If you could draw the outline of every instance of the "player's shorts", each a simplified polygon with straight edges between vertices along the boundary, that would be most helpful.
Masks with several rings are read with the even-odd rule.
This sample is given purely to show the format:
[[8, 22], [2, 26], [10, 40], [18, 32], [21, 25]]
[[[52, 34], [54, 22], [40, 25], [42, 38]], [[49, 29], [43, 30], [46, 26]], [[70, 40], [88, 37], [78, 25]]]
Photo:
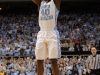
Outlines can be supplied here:
[[43, 30], [39, 31], [39, 32], [37, 36], [37, 41], [35, 51], [36, 59], [39, 60], [43, 60], [47, 58], [51, 59], [55, 59], [56, 57], [56, 59], [61, 57], [61, 51], [60, 46], [59, 33], [56, 29], [56, 31], [54, 30]]

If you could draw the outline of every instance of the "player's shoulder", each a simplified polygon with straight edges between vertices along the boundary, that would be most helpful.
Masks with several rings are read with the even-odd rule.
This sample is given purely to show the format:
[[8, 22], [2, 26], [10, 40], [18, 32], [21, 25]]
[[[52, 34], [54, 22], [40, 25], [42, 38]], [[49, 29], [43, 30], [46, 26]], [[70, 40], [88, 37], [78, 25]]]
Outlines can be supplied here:
[[55, 4], [55, 6], [56, 6], [58, 10], [60, 10], [60, 6], [61, 0], [53, 0]]
[[55, 3], [60, 4], [61, 0], [53, 0]]
[[59, 0], [53, 0], [56, 6], [60, 6], [61, 1]]

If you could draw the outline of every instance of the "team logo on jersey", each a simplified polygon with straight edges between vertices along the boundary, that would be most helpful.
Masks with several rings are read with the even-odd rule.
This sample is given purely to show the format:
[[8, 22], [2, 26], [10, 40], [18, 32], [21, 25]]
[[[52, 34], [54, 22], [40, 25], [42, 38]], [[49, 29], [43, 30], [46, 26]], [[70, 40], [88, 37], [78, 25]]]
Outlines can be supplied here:
[[50, 5], [45, 5], [41, 6], [41, 11], [40, 11], [42, 16], [40, 16], [40, 20], [48, 20], [53, 19], [53, 15], [50, 15]]

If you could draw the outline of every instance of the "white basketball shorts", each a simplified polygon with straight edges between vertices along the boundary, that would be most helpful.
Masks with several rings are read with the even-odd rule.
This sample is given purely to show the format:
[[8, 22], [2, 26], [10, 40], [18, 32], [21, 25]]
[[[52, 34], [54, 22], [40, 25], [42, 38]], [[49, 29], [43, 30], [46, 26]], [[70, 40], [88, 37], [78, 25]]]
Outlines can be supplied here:
[[59, 32], [54, 30], [50, 31], [51, 30], [46, 31], [48, 30], [44, 31], [46, 30], [43, 30], [39, 31], [39, 32], [37, 36], [37, 41], [35, 51], [36, 59], [39, 60], [43, 60], [47, 58], [51, 59], [55, 59], [56, 57], [56, 59], [61, 57], [61, 53], [60, 44], [59, 36]]

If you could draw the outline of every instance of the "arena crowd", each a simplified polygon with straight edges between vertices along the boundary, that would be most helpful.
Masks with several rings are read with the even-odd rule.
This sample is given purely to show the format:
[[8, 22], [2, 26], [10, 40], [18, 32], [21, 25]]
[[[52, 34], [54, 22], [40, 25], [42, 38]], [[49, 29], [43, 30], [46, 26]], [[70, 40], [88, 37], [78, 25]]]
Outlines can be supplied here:
[[[6, 75], [37, 75], [36, 71], [37, 65], [36, 66], [35, 51], [35, 46], [37, 39], [37, 34], [40, 29], [38, 25], [38, 15], [33, 13], [29, 14], [24, 14], [18, 13], [20, 14], [13, 13], [9, 14], [0, 14], [0, 57], [1, 55], [0, 64], [0, 72], [5, 74]], [[64, 51], [74, 51], [76, 52], [81, 51], [79, 52], [86, 51], [90, 51], [91, 46], [94, 45], [96, 46], [97, 50], [100, 50], [99, 44], [100, 40], [100, 14], [96, 13], [64, 13], [59, 15], [58, 20], [57, 29], [59, 30], [60, 38], [61, 50]], [[60, 75], [86, 75], [87, 71], [86, 65], [88, 61], [87, 62], [87, 57], [77, 56], [67, 57], [66, 55], [59, 59], [58, 60], [58, 66], [60, 71]], [[50, 62], [47, 58], [44, 63], [44, 75], [52, 75], [52, 67]]]

